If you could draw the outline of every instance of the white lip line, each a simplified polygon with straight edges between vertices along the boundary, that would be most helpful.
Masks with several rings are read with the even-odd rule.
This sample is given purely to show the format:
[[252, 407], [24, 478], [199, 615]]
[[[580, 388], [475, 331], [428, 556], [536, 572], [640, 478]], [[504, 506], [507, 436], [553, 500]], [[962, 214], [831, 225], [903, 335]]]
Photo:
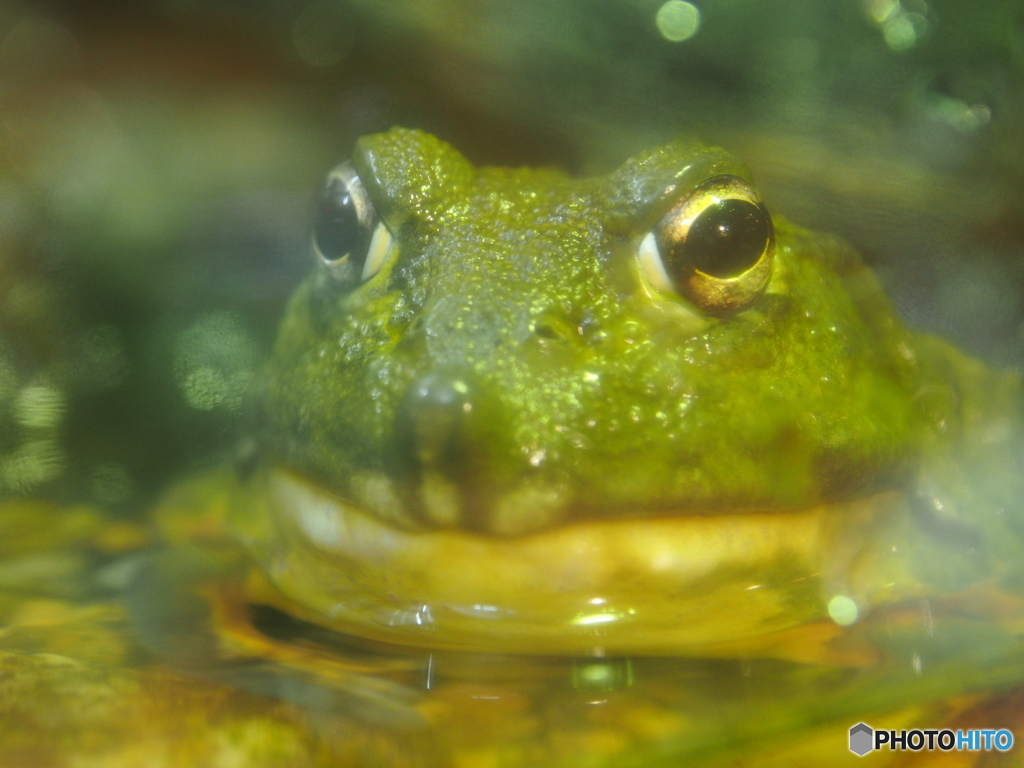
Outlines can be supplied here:
[[503, 567], [530, 576], [549, 590], [561, 582], [563, 589], [611, 582], [623, 569], [661, 575], [680, 585], [696, 580], [723, 566], [757, 566], [789, 556], [817, 559], [826, 531], [826, 507], [800, 512], [724, 514], [670, 518], [606, 520], [570, 524], [513, 538], [501, 538], [454, 529], [411, 531], [400, 530], [280, 469], [273, 474], [271, 485], [279, 509], [311, 546], [326, 553], [377, 568], [396, 568], [428, 577], [438, 565], [456, 558], [466, 563], [490, 563], [486, 571], [497, 575]]
[[407, 525], [394, 525], [395, 519], [374, 512], [372, 505], [361, 504], [336, 494], [322, 485], [289, 468], [277, 467], [271, 470], [272, 484], [277, 490], [279, 505], [288, 508], [289, 514], [312, 542], [318, 544], [327, 551], [334, 551], [340, 544], [339, 537], [352, 518], [364, 518], [377, 524], [382, 533], [391, 532], [401, 536], [460, 535], [487, 540], [509, 542], [550, 534], [560, 530], [583, 529], [602, 525], [614, 526], [650, 523], [654, 524], [683, 525], [687, 520], [724, 522], [766, 516], [773, 518], [811, 513], [828, 505], [822, 504], [801, 510], [779, 511], [755, 507], [726, 512], [718, 510], [707, 512], [683, 509], [676, 516], [666, 509], [652, 509], [649, 515], [635, 513], [624, 517], [602, 517], [591, 520], [578, 519], [508, 534], [500, 531], [478, 532], [451, 525], [423, 528], [404, 515], [401, 520]]
[[[729, 655], [737, 642], [752, 653], [804, 661], [818, 659], [816, 648], [779, 642], [777, 634], [814, 619], [830, 620], [825, 604], [837, 595], [846, 596], [864, 616], [878, 597], [891, 601], [859, 573], [858, 558], [877, 532], [876, 520], [902, 508], [896, 490], [803, 511], [583, 522], [508, 538], [453, 529], [422, 531], [403, 530], [335, 497], [329, 490], [279, 466], [263, 475], [254, 504], [237, 508], [236, 528], [275, 585], [291, 600], [346, 631], [390, 642], [473, 651], [525, 653], [589, 653], [595, 646], [621, 653], [676, 653], [686, 649]], [[793, 607], [793, 597], [808, 598], [807, 588], [818, 592], [822, 604]], [[789, 575], [775, 584], [781, 568]]]

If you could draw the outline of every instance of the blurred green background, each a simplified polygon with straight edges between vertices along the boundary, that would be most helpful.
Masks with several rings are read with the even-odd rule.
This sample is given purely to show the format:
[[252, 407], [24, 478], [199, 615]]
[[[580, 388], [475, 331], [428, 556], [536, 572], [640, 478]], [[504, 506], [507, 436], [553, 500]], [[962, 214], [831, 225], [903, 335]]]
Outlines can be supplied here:
[[1017, 0], [570, 0], [141, 0], [129, 2], [0, 2], [0, 495], [41, 494], [135, 514], [175, 475], [222, 460], [244, 436], [245, 393], [270, 345], [285, 300], [309, 268], [309, 206], [325, 171], [347, 155], [355, 137], [398, 124], [426, 129], [449, 141], [477, 164], [550, 165], [578, 174], [604, 173], [638, 150], [686, 133], [726, 147], [748, 162], [773, 213], [850, 238], [880, 275], [908, 324], [945, 335], [994, 366], [1024, 370], [1024, 5]]

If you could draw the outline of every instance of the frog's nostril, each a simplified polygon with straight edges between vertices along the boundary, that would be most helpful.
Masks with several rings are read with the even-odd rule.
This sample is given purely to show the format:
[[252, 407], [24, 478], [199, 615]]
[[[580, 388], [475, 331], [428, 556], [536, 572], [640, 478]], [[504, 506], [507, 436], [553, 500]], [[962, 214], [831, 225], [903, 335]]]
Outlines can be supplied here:
[[459, 449], [459, 436], [464, 419], [473, 411], [473, 405], [469, 386], [461, 377], [440, 373], [432, 373], [415, 382], [406, 394], [396, 418], [396, 436], [400, 450], [407, 458], [423, 468], [441, 468], [455, 459]]
[[544, 341], [563, 342], [570, 342], [580, 336], [577, 328], [570, 320], [558, 316], [553, 313], [545, 313], [533, 321], [531, 325], [531, 330], [534, 336]]
[[402, 475], [399, 482], [407, 489], [406, 497], [410, 507], [428, 524], [450, 526], [463, 524], [466, 485], [470, 478], [473, 453], [470, 423], [474, 416], [475, 405], [473, 391], [464, 378], [453, 372], [434, 372], [416, 381], [408, 390], [396, 414], [394, 438], [397, 456], [396, 467]]

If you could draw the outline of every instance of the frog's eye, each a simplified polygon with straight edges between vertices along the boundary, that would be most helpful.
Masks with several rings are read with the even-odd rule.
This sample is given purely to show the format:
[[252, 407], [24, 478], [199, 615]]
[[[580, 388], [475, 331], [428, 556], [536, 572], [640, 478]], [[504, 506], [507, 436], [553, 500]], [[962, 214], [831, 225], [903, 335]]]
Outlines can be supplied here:
[[722, 313], [739, 310], [751, 304], [764, 290], [770, 277], [774, 251], [774, 230], [770, 216], [757, 194], [749, 184], [736, 176], [719, 176], [705, 182], [668, 212], [641, 242], [638, 256], [646, 277], [659, 290], [678, 293], [709, 312]]
[[354, 283], [367, 280], [379, 271], [391, 246], [393, 238], [387, 227], [381, 220], [354, 168], [348, 162], [332, 170], [328, 176], [318, 204], [314, 223], [313, 248], [318, 259], [332, 277], [342, 282]]

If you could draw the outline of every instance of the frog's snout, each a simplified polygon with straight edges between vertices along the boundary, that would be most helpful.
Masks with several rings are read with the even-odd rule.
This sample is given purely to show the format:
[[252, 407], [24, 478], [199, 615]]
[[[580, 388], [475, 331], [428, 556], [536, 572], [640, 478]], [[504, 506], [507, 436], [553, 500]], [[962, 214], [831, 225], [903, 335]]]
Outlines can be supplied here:
[[391, 465], [393, 487], [398, 490], [405, 515], [427, 528], [455, 528], [488, 534], [513, 535], [549, 528], [560, 523], [564, 516], [566, 499], [558, 489], [524, 473], [522, 463], [514, 460], [523, 454], [506, 441], [510, 431], [501, 402], [487, 388], [459, 369], [439, 368], [415, 380], [407, 390], [397, 410], [392, 434], [393, 458]]

